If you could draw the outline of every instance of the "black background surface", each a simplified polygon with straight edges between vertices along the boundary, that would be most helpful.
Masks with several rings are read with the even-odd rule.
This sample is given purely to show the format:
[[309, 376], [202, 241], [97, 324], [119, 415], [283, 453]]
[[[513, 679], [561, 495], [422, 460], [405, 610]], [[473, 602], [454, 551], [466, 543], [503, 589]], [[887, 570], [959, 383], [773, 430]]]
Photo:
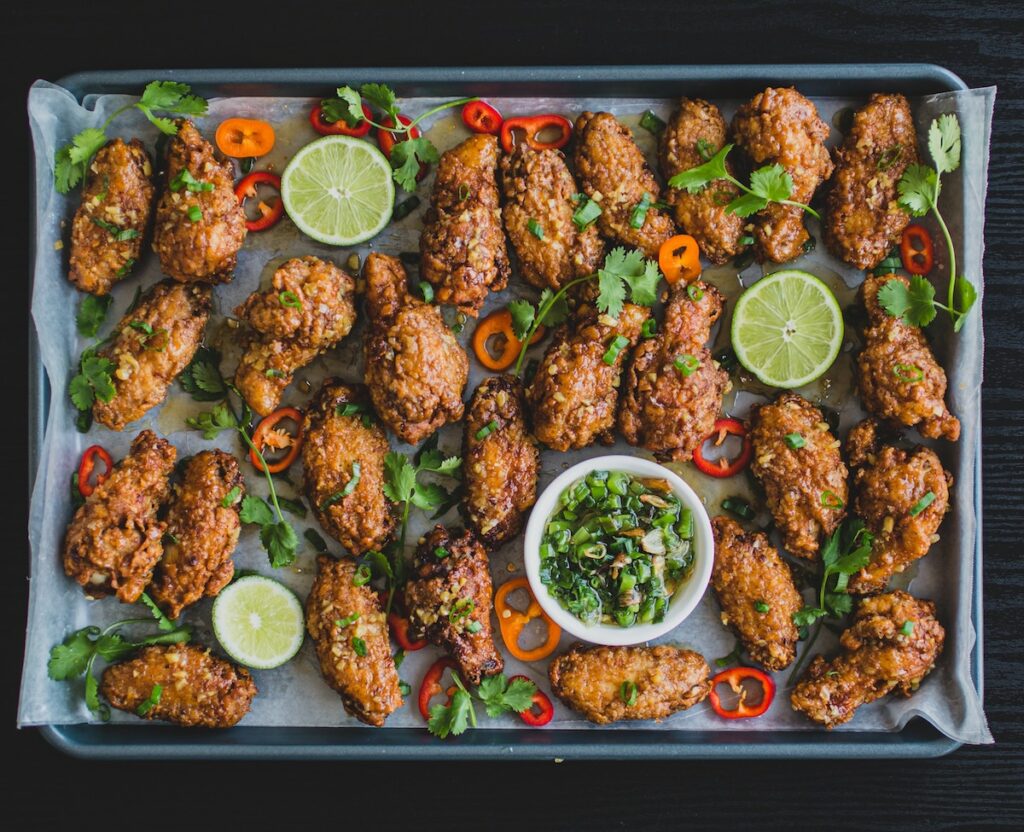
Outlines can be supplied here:
[[[207, 4], [81, 2], [65, 7], [43, 2], [7, 3], [2, 13], [6, 183], [2, 246], [4, 266], [5, 436], [0, 448], [7, 485], [2, 528], [4, 578], [0, 586], [7, 639], [1, 717], [6, 723], [3, 823], [9, 829], [50, 829], [94, 820], [112, 828], [302, 828], [311, 826], [512, 829], [654, 829], [711, 826], [721, 829], [1019, 829], [1024, 822], [1024, 742], [1021, 621], [1024, 568], [1021, 556], [1024, 331], [1019, 207], [1024, 199], [1021, 140], [1024, 123], [1024, 4], [1019, 2], [757, 3], [713, 2], [487, 2], [419, 3], [338, 0], [321, 8], [295, 2]], [[356, 66], [816, 62], [883, 62], [918, 61], [943, 64], [973, 86], [998, 85], [986, 223], [984, 318], [987, 340], [984, 395], [985, 703], [996, 745], [966, 748], [937, 761], [700, 763], [372, 764], [83, 763], [59, 755], [35, 731], [14, 729], [27, 589], [25, 412], [29, 226], [27, 178], [30, 163], [25, 98], [30, 82], [82, 70], [160, 67]]]

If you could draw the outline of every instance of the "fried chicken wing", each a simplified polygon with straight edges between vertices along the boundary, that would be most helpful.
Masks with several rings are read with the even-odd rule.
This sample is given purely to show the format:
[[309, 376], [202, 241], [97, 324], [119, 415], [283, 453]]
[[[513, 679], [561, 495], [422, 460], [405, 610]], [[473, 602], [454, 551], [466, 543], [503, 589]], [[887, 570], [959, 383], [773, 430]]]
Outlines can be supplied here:
[[[683, 461], [691, 459], [693, 451], [712, 431], [721, 406], [723, 394], [730, 388], [729, 374], [721, 369], [705, 346], [712, 326], [721, 314], [723, 303], [721, 295], [715, 287], [698, 281], [688, 286], [681, 283], [673, 287], [665, 312], [664, 323], [655, 336], [640, 343], [635, 350], [626, 375], [618, 421], [620, 431], [628, 442], [654, 452], [659, 458]], [[681, 369], [676, 365], [677, 361], [691, 362]]]
[[916, 599], [904, 592], [897, 591], [863, 600], [855, 613], [851, 627], [842, 634], [840, 641], [843, 652], [831, 661], [817, 655], [791, 694], [792, 707], [829, 729], [850, 721], [859, 707], [895, 692], [908, 698], [932, 669], [943, 648], [945, 631], [935, 617], [935, 603]]
[[115, 283], [128, 274], [140, 256], [144, 235], [150, 218], [155, 188], [152, 179], [153, 171], [150, 157], [141, 141], [133, 139], [127, 144], [118, 137], [99, 150], [89, 166], [88, 179], [82, 190], [81, 203], [75, 214], [72, 225], [69, 279], [79, 290], [97, 295], [106, 295]]
[[[608, 240], [641, 249], [647, 257], [657, 259], [660, 245], [676, 232], [670, 215], [652, 204], [661, 199], [660, 186], [628, 129], [607, 112], [588, 112], [581, 113], [575, 124], [575, 142], [574, 165], [583, 192], [600, 205], [602, 212], [597, 221], [598, 230]], [[631, 225], [632, 213], [646, 195], [650, 205], [640, 229]]]
[[387, 716], [403, 705], [399, 686], [399, 679], [391, 653], [386, 616], [376, 593], [369, 585], [354, 586], [356, 563], [350, 559], [338, 560], [322, 555], [317, 558], [318, 573], [306, 602], [306, 626], [315, 646], [324, 680], [340, 695], [345, 710], [362, 722], [377, 727], [383, 726]]
[[945, 371], [938, 363], [921, 329], [888, 314], [878, 301], [878, 291], [892, 279], [910, 285], [907, 277], [891, 275], [867, 276], [860, 292], [868, 315], [868, 324], [864, 332], [865, 345], [857, 360], [857, 375], [859, 391], [866, 409], [881, 419], [907, 427], [915, 427], [926, 438], [956, 441], [960, 433], [960, 422], [945, 406], [947, 382]]
[[[103, 673], [100, 692], [114, 708], [137, 714], [148, 720], [156, 719], [171, 722], [186, 727], [227, 728], [235, 725], [247, 714], [258, 691], [254, 681], [248, 671], [211, 654], [209, 649], [193, 644], [144, 647], [134, 658], [110, 666]], [[138, 708], [152, 698], [158, 700], [143, 714], [138, 714]], [[159, 694], [153, 693], [157, 685], [161, 688]]]
[[510, 269], [499, 205], [499, 193], [496, 176], [499, 151], [497, 139], [492, 135], [476, 134], [441, 155], [433, 188], [431, 208], [426, 212], [424, 229], [420, 238], [421, 278], [435, 285], [437, 302], [456, 305], [462, 312], [475, 317], [490, 291], [499, 291], [507, 285]]
[[[789, 200], [809, 204], [819, 185], [830, 177], [834, 166], [824, 143], [829, 134], [829, 126], [820, 117], [813, 103], [793, 88], [767, 88], [737, 110], [732, 123], [735, 140], [758, 166], [780, 164], [792, 178], [793, 186]], [[803, 209], [772, 202], [754, 218], [756, 251], [759, 261], [769, 260], [784, 264], [800, 255], [809, 236], [804, 226]]]
[[112, 334], [112, 340], [97, 353], [114, 364], [111, 376], [115, 389], [115, 395], [108, 403], [96, 398], [93, 408], [94, 420], [113, 430], [121, 430], [164, 401], [173, 381], [190, 363], [200, 345], [211, 307], [211, 288], [203, 285], [184, 285], [168, 280], [153, 285], [143, 296], [135, 308], [125, 314]]
[[[578, 644], [568, 652], [554, 659], [549, 666], [549, 677], [553, 692], [566, 704], [594, 723], [607, 724], [622, 720], [662, 719], [698, 704], [706, 698], [711, 690], [710, 670], [704, 658], [696, 652], [669, 645], [618, 647], [601, 646], [587, 649]], [[625, 683], [636, 685], [636, 702], [630, 705], [623, 699], [622, 690]]]
[[[768, 506], [782, 535], [784, 548], [795, 557], [817, 559], [821, 538], [832, 534], [845, 517], [848, 503], [847, 470], [840, 453], [840, 442], [833, 436], [819, 408], [795, 393], [787, 392], [779, 396], [775, 402], [759, 406], [752, 412], [750, 433], [753, 449], [751, 470], [765, 489]], [[795, 448], [786, 440], [786, 435], [799, 434], [803, 444]]]
[[235, 384], [255, 412], [266, 416], [278, 407], [284, 391], [293, 380], [294, 373], [337, 344], [349, 333], [356, 319], [354, 278], [332, 263], [312, 256], [289, 259], [274, 272], [270, 289], [250, 295], [236, 310], [237, 315], [248, 322], [255, 332], [249, 339], [235, 375]]
[[127, 456], [115, 465], [107, 479], [96, 487], [84, 504], [77, 509], [66, 533], [63, 551], [63, 563], [66, 574], [78, 582], [91, 598], [114, 594], [124, 603], [135, 603], [150, 581], [153, 570], [163, 553], [162, 540], [167, 524], [158, 519], [158, 509], [168, 500], [170, 489], [168, 479], [174, 468], [177, 452], [173, 445], [145, 429], [134, 440]]
[[166, 518], [167, 527], [163, 556], [156, 568], [149, 594], [169, 618], [176, 619], [184, 608], [205, 597], [215, 597], [231, 580], [234, 574], [232, 556], [238, 541], [241, 527], [239, 511], [245, 492], [244, 480], [234, 456], [219, 450], [204, 450], [192, 457], [186, 464], [182, 482], [174, 487], [171, 505]]
[[365, 261], [366, 298], [370, 329], [364, 342], [365, 378], [375, 408], [381, 419], [404, 443], [417, 444], [448, 422], [461, 420], [464, 410], [462, 392], [468, 379], [469, 363], [466, 354], [444, 322], [438, 307], [419, 300], [408, 291], [406, 273], [398, 258], [371, 252]]
[[[458, 665], [460, 676], [467, 684], [478, 685], [484, 676], [493, 676], [503, 670], [503, 660], [495, 645], [491, 624], [492, 586], [488, 557], [485, 549], [469, 530], [452, 532], [438, 524], [420, 542], [416, 552], [413, 575], [405, 587], [405, 602], [409, 612], [411, 639], [426, 638], [449, 653]], [[442, 557], [439, 550], [446, 552]]]

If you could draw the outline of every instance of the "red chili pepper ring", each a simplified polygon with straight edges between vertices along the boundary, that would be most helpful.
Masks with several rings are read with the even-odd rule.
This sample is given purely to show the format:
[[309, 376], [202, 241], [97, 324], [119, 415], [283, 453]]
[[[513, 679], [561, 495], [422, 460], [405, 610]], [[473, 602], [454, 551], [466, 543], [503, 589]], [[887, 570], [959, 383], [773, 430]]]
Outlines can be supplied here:
[[450, 657], [443, 657], [435, 662], [427, 671], [422, 680], [418, 695], [418, 705], [420, 713], [424, 720], [430, 720], [430, 702], [433, 697], [446, 691], [440, 683], [443, 674], [446, 669], [450, 669], [454, 673], [459, 665]]
[[900, 247], [901, 260], [905, 269], [913, 275], [927, 275], [932, 269], [934, 265], [934, 245], [930, 234], [921, 225], [910, 225], [904, 231], [901, 238]]
[[280, 196], [281, 184], [281, 177], [265, 171], [252, 172], [242, 179], [235, 187], [235, 193], [240, 205], [244, 205], [247, 198], [254, 198], [258, 195], [256, 185], [263, 184], [269, 185], [278, 191], [278, 197], [271, 205], [261, 200], [258, 204], [261, 216], [257, 219], [253, 220], [246, 219], [246, 226], [249, 231], [256, 232], [268, 229], [274, 225], [281, 219], [284, 210], [283, 201]]
[[467, 128], [476, 133], [499, 135], [503, 121], [499, 112], [492, 105], [480, 100], [467, 103], [462, 110], [462, 119]]
[[320, 135], [344, 135], [356, 137], [362, 137], [367, 135], [371, 128], [370, 121], [372, 114], [369, 108], [363, 103], [362, 108], [364, 119], [358, 122], [355, 126], [351, 126], [343, 119], [333, 122], [327, 121], [323, 116], [323, 105], [316, 105], [310, 112], [310, 124]]
[[[531, 707], [518, 714], [523, 722], [532, 727], [540, 727], [549, 723], [554, 715], [553, 705], [549, 697], [537, 688], [533, 696]], [[519, 678], [531, 681], [527, 676], [520, 675], [510, 677], [509, 682]], [[533, 708], [539, 709], [536, 713]]]
[[[81, 459], [78, 470], [78, 488], [81, 495], [87, 498], [93, 493], [95, 488], [102, 484], [109, 476], [113, 468], [113, 462], [109, 453], [101, 445], [93, 445], [86, 449]], [[95, 479], [95, 485], [89, 482], [95, 466], [95, 461], [97, 457], [104, 463], [105, 469], [102, 473], [97, 473]]]
[[[773, 702], [776, 688], [773, 679], [762, 671], [755, 668], [741, 666], [724, 671], [715, 676], [711, 681], [712, 686], [709, 696], [712, 708], [720, 716], [727, 719], [755, 718], [765, 713]], [[722, 704], [716, 688], [720, 684], [727, 684], [740, 699], [734, 709], [726, 710]], [[760, 684], [763, 692], [760, 701], [753, 705], [747, 705], [747, 690], [742, 683], [746, 680], [754, 680]]]
[[[572, 131], [572, 125], [569, 120], [559, 114], [543, 114], [530, 117], [518, 117], [506, 119], [501, 126], [500, 137], [502, 146], [506, 153], [512, 153], [516, 143], [513, 131], [521, 131], [525, 134], [523, 140], [533, 150], [558, 149], [568, 144]], [[545, 130], [558, 130], [557, 137], [548, 141], [542, 141], [539, 137]]]
[[[724, 418], [716, 421], [713, 432], [707, 436], [693, 452], [693, 461], [697, 468], [707, 475], [718, 478], [730, 477], [744, 470], [749, 463], [752, 456], [752, 444], [746, 428], [743, 423], [735, 419]], [[703, 454], [703, 446], [713, 438], [715, 446], [721, 446], [729, 435], [742, 437], [742, 447], [739, 455], [731, 462], [725, 455], [713, 461], [705, 458]]]

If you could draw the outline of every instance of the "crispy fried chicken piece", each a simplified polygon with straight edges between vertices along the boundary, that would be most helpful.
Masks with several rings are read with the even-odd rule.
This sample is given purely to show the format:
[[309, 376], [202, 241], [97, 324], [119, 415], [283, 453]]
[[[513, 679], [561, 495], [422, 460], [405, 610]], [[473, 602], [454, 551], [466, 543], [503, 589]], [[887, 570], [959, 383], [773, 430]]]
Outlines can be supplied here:
[[215, 597], [231, 580], [234, 574], [232, 556], [238, 541], [241, 527], [239, 511], [245, 492], [244, 480], [234, 457], [220, 450], [205, 450], [195, 455], [186, 464], [182, 483], [174, 486], [171, 505], [166, 518], [167, 528], [163, 556], [156, 568], [149, 594], [169, 618], [176, 619], [184, 608], [205, 597]]
[[[492, 582], [486, 550], [470, 531], [451, 531], [438, 524], [420, 542], [416, 552], [413, 575], [405, 586], [405, 602], [409, 612], [410, 638], [426, 638], [446, 651], [457, 663], [461, 678], [468, 684], [478, 685], [484, 676], [492, 676], [502, 671], [504, 664], [495, 644], [491, 626]], [[442, 557], [437, 553], [440, 548], [448, 553]]]
[[[317, 558], [318, 573], [306, 602], [306, 626], [315, 645], [324, 681], [340, 695], [346, 711], [365, 724], [381, 727], [388, 716], [403, 704], [399, 687], [399, 679], [391, 653], [386, 616], [376, 592], [368, 585], [354, 586], [353, 581], [356, 569], [356, 561], [349, 559], [338, 560], [322, 555]], [[360, 639], [365, 650], [356, 649]]]
[[715, 556], [712, 577], [712, 586], [721, 607], [722, 625], [733, 627], [752, 659], [772, 671], [784, 669], [795, 659], [799, 634], [791, 616], [803, 607], [803, 601], [795, 585], [791, 571], [763, 532], [746, 533], [738, 523], [724, 515], [712, 519], [715, 542]]
[[[358, 556], [370, 550], [381, 550], [391, 539], [397, 522], [394, 507], [384, 495], [384, 459], [390, 448], [384, 430], [373, 418], [367, 389], [362, 385], [347, 385], [334, 378], [326, 378], [321, 389], [306, 411], [302, 452], [305, 494], [320, 525], [352, 554]], [[351, 493], [344, 493], [355, 477], [356, 465], [359, 479]]]
[[372, 252], [365, 261], [366, 299], [370, 328], [364, 343], [365, 379], [375, 408], [382, 421], [404, 442], [416, 445], [446, 423], [461, 420], [464, 410], [462, 392], [468, 378], [469, 363], [466, 354], [444, 322], [438, 307], [421, 301], [409, 293], [405, 270], [397, 258]]
[[79, 290], [97, 295], [106, 295], [115, 283], [127, 275], [140, 256], [144, 236], [150, 216], [155, 189], [152, 179], [153, 171], [150, 157], [141, 141], [133, 138], [128, 144], [119, 138], [109, 142], [97, 152], [89, 167], [88, 179], [82, 190], [81, 203], [75, 214], [72, 225], [69, 279]]
[[525, 421], [523, 392], [517, 379], [507, 375], [486, 378], [477, 388], [470, 403], [464, 425], [463, 444], [465, 498], [464, 507], [468, 524], [477, 537], [488, 547], [494, 548], [511, 539], [522, 529], [526, 513], [535, 502], [539, 467], [539, 452], [527, 429]]
[[200, 345], [211, 307], [211, 288], [204, 285], [183, 285], [166, 279], [150, 288], [141, 298], [137, 306], [125, 314], [112, 335], [114, 339], [97, 354], [110, 360], [114, 366], [111, 376], [115, 389], [114, 397], [108, 403], [96, 398], [93, 408], [94, 420], [113, 430], [121, 430], [163, 402], [173, 381], [190, 363]]
[[858, 269], [870, 270], [876, 267], [899, 241], [911, 218], [898, 204], [897, 184], [908, 166], [918, 162], [917, 141], [913, 118], [907, 98], [897, 94], [873, 94], [867, 105], [854, 114], [852, 128], [846, 135], [843, 144], [834, 151], [836, 166], [828, 196], [825, 238], [831, 253]]
[[[607, 724], [622, 720], [662, 719], [700, 703], [711, 691], [710, 670], [704, 658], [696, 652], [669, 645], [618, 647], [603, 646], [588, 648], [576, 643], [570, 651], [554, 659], [549, 666], [549, 677], [553, 692], [566, 704], [594, 723]], [[629, 706], [622, 696], [622, 685], [631, 681], [637, 690], [636, 702]]]
[[[234, 726], [247, 714], [258, 690], [248, 671], [211, 654], [209, 649], [195, 644], [174, 644], [165, 646], [147, 646], [133, 658], [110, 666], [103, 673], [100, 692], [115, 708], [137, 714], [148, 720], [157, 719], [187, 727], [228, 728]], [[158, 701], [144, 714], [138, 714], [138, 707], [150, 699], [157, 684], [161, 687]]]
[[[655, 336], [640, 343], [635, 350], [627, 372], [618, 421], [620, 431], [628, 442], [654, 452], [661, 459], [690, 460], [694, 449], [712, 432], [725, 393], [730, 387], [729, 374], [720, 368], [705, 345], [710, 336], [710, 330], [721, 314], [723, 299], [718, 290], [710, 284], [697, 282], [687, 286], [681, 283], [673, 287], [665, 312], [664, 323]], [[676, 360], [690, 361], [692, 359], [700, 363], [689, 375], [675, 365]]]
[[[782, 535], [784, 548], [792, 555], [813, 560], [817, 558], [821, 538], [832, 534], [845, 517], [848, 502], [847, 471], [839, 450], [840, 443], [831, 432], [820, 410], [797, 394], [786, 391], [775, 402], [761, 405], [752, 411], [750, 430], [753, 452], [751, 470], [765, 489], [768, 506]], [[788, 434], [799, 434], [805, 444], [795, 449], [784, 439]]]
[[857, 374], [859, 391], [866, 410], [883, 420], [908, 427], [915, 427], [926, 438], [956, 441], [960, 433], [960, 422], [945, 406], [947, 382], [945, 371], [938, 363], [921, 329], [888, 314], [878, 301], [878, 292], [891, 279], [910, 285], [906, 277], [891, 274], [880, 276], [867, 276], [860, 292], [868, 315], [868, 324], [863, 334], [865, 345], [857, 360]]
[[[588, 111], [581, 114], [575, 124], [575, 142], [574, 165], [583, 192], [600, 205], [602, 212], [597, 221], [598, 231], [611, 241], [643, 250], [647, 257], [657, 259], [660, 245], [676, 232], [670, 215], [652, 205], [661, 199], [660, 186], [628, 129], [607, 112], [592, 113]], [[651, 203], [642, 226], [638, 229], [632, 227], [630, 222], [633, 211], [646, 194]]]
[[158, 509], [170, 497], [168, 478], [173, 470], [177, 452], [173, 445], [145, 429], [136, 436], [128, 455], [114, 466], [113, 470], [77, 510], [68, 528], [64, 542], [63, 561], [66, 574], [77, 581], [92, 598], [116, 593], [121, 602], [135, 603], [151, 578], [152, 572], [163, 552], [161, 541], [167, 525], [157, 517]]
[[[684, 189], [668, 188], [666, 201], [673, 206], [676, 225], [696, 240], [703, 255], [714, 264], [725, 263], [745, 248], [739, 241], [743, 234], [744, 218], [726, 211], [726, 206], [741, 193], [736, 186], [724, 179], [715, 182], [697, 193], [690, 193]], [[715, 105], [701, 99], [682, 98], [660, 139], [659, 155], [661, 171], [667, 180], [680, 173], [703, 164], [726, 144], [726, 125], [720, 111]], [[735, 174], [728, 159], [725, 164], [730, 173]]]
[[265, 416], [277, 408], [284, 391], [293, 380], [294, 373], [340, 342], [351, 330], [356, 318], [354, 298], [355, 280], [333, 263], [311, 256], [289, 259], [275, 271], [270, 289], [250, 295], [236, 310], [237, 315], [248, 322], [256, 334], [250, 338], [235, 375], [235, 384], [255, 412]]
[[431, 208], [426, 212], [420, 242], [422, 278], [435, 285], [437, 302], [456, 305], [460, 311], [475, 317], [490, 291], [500, 291], [507, 285], [510, 269], [499, 205], [499, 192], [496, 177], [499, 151], [497, 139], [492, 135], [476, 134], [441, 155], [433, 188]]
[[[779, 164], [792, 176], [793, 186], [790, 200], [806, 204], [810, 202], [818, 186], [832, 174], [833, 164], [824, 142], [829, 134], [829, 126], [820, 117], [813, 103], [793, 88], [767, 88], [737, 110], [732, 123], [735, 140], [758, 166]], [[777, 263], [785, 263], [799, 256], [810, 236], [804, 226], [803, 209], [773, 202], [754, 217], [756, 251], [759, 261], [770, 260]]]
[[792, 707], [830, 729], [851, 720], [857, 708], [894, 692], [909, 698], [932, 669], [942, 650], [946, 632], [935, 617], [935, 603], [916, 599], [904, 592], [895, 591], [863, 600], [855, 613], [851, 627], [841, 635], [840, 644], [844, 652], [830, 661], [817, 655], [791, 694]]
[[[153, 245], [165, 273], [182, 282], [229, 282], [238, 256], [247, 232], [245, 213], [234, 192], [234, 167], [230, 160], [220, 160], [215, 156], [213, 148], [202, 136], [191, 121], [179, 119], [177, 135], [169, 139], [167, 153], [167, 185], [158, 203]], [[204, 186], [213, 184], [213, 189], [203, 190]], [[198, 184], [189, 185], [189, 177]]]
[[[506, 202], [502, 212], [505, 227], [518, 258], [520, 271], [524, 279], [536, 287], [556, 290], [572, 279], [596, 272], [603, 260], [605, 247], [594, 224], [580, 231], [572, 220], [576, 207], [572, 200], [578, 190], [562, 154], [554, 150], [533, 150], [525, 143], [520, 143], [511, 154], [504, 155], [501, 160], [501, 181]], [[542, 236], [538, 237], [530, 228], [531, 222], [536, 223]]]

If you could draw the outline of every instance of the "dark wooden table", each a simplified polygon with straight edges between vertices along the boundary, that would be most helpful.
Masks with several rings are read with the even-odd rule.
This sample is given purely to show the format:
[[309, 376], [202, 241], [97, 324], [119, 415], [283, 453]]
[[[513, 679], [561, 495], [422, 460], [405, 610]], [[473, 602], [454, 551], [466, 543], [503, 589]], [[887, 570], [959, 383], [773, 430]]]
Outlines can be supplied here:
[[[2, 14], [8, 61], [3, 75], [9, 194], [3, 227], [5, 336], [6, 436], [0, 451], [8, 475], [2, 535], [6, 579], [0, 584], [8, 644], [2, 713], [8, 724], [3, 814], [8, 829], [55, 828], [58, 823], [83, 823], [87, 813], [116, 828], [213, 828], [233, 819], [232, 828], [297, 828], [302, 825], [432, 827], [498, 829], [656, 829], [714, 824], [719, 829], [1019, 829], [1024, 822], [1024, 727], [1021, 690], [1024, 577], [1022, 530], [1024, 411], [1024, 308], [1020, 208], [1024, 200], [1024, 40], [1024, 5], [1018, 1], [841, 3], [642, 2], [530, 0], [491, 5], [481, 0], [413, 4], [338, 0], [323, 11], [303, 10], [301, 2], [193, 5], [118, 2], [56, 6], [50, 2], [7, 4]], [[984, 395], [985, 699], [996, 745], [963, 749], [944, 759], [918, 762], [654, 763], [474, 764], [86, 764], [60, 756], [35, 731], [13, 731], [27, 593], [24, 371], [28, 300], [26, 171], [30, 157], [23, 101], [30, 82], [83, 69], [163, 67], [839, 62], [922, 61], [943, 64], [974, 86], [999, 85], [987, 211], [984, 314], [987, 339]]]

